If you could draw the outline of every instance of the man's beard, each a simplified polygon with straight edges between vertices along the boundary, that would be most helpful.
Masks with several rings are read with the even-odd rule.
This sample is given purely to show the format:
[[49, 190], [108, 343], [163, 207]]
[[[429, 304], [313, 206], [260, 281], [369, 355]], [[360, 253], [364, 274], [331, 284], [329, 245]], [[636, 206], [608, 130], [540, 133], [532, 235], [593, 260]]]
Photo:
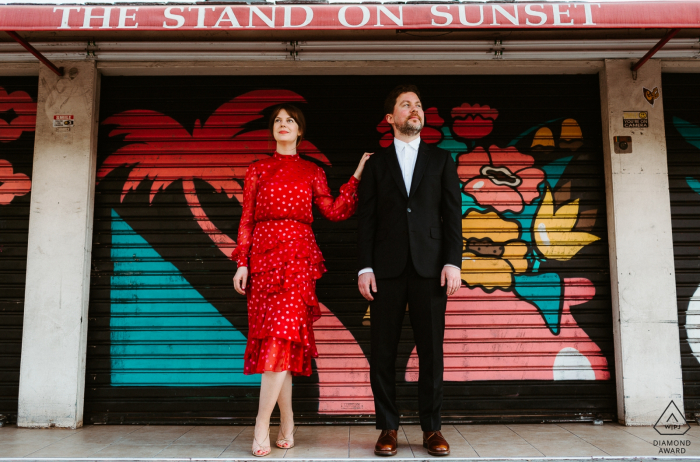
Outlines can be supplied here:
[[409, 136], [415, 136], [421, 132], [423, 125], [421, 121], [417, 124], [411, 124], [411, 120], [410, 118], [405, 121], [403, 125], [397, 127], [398, 131], [404, 135]]

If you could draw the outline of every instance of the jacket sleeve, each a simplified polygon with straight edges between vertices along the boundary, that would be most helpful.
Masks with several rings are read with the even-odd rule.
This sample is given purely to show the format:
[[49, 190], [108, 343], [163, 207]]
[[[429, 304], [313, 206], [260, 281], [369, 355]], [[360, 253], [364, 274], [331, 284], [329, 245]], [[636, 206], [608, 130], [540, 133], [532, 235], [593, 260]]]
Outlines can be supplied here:
[[345, 220], [349, 218], [355, 213], [357, 206], [357, 197], [356, 192], [359, 181], [352, 175], [350, 180], [340, 188], [340, 193], [338, 197], [334, 199], [328, 186], [325, 172], [319, 167], [312, 185], [314, 203], [316, 204], [324, 217], [331, 221], [337, 222]]
[[358, 270], [366, 268], [373, 267], [373, 254], [376, 225], [377, 218], [376, 213], [377, 189], [373, 169], [375, 157], [371, 157], [366, 163], [358, 189], [358, 195], [359, 199], [358, 208]]
[[461, 224], [461, 199], [460, 184], [455, 163], [449, 153], [445, 152], [447, 157], [443, 171], [442, 182], [441, 209], [441, 213], [443, 224], [443, 237], [444, 241], [443, 256], [443, 264], [450, 264], [461, 268], [463, 243]]

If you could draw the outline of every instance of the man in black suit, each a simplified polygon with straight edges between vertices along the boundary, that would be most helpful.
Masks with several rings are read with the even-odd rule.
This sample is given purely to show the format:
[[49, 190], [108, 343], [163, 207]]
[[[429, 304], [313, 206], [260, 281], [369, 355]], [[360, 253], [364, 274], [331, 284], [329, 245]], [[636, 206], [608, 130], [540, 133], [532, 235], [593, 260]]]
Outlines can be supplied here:
[[399, 423], [395, 386], [397, 350], [407, 303], [419, 359], [419, 412], [424, 444], [431, 455], [449, 455], [449, 445], [440, 433], [443, 390], [443, 345], [447, 296], [453, 294], [461, 285], [460, 272], [462, 247], [461, 224], [461, 198], [456, 166], [450, 154], [419, 140], [425, 119], [418, 89], [412, 85], [401, 85], [392, 90], [385, 103], [386, 120], [392, 126], [395, 138], [391, 146], [373, 155], [367, 163], [359, 188], [358, 231], [359, 268], [358, 287], [371, 306], [371, 350], [370, 375], [375, 404], [377, 428], [382, 431], [375, 447], [376, 455], [395, 455], [397, 451], [397, 432]]

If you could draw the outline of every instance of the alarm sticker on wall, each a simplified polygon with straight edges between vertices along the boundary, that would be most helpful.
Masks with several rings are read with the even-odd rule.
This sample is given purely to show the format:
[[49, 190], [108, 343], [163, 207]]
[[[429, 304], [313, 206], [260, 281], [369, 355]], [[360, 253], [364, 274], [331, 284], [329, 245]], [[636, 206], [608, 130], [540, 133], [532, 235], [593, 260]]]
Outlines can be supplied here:
[[74, 126], [74, 115], [54, 115], [53, 126], [57, 131], [70, 131], [70, 128]]
[[623, 128], [649, 128], [648, 115], [648, 111], [623, 111]]

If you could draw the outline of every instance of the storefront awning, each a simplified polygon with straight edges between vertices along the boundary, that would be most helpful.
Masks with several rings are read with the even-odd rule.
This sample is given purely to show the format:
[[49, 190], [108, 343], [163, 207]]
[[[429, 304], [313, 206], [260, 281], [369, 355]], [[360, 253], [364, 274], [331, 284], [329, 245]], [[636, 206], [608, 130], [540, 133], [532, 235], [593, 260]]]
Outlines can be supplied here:
[[151, 31], [294, 30], [343, 30], [362, 29], [366, 30], [457, 29], [499, 29], [522, 30], [555, 29], [700, 28], [700, 2], [696, 0], [683, 1], [653, 1], [526, 3], [457, 3], [445, 2], [430, 4], [407, 3], [361, 4], [305, 4], [293, 3], [236, 5], [216, 4], [167, 4], [155, 6], [134, 4], [90, 5], [55, 4], [51, 5], [25, 5], [13, 4], [0, 6], [0, 30], [21, 31]]

